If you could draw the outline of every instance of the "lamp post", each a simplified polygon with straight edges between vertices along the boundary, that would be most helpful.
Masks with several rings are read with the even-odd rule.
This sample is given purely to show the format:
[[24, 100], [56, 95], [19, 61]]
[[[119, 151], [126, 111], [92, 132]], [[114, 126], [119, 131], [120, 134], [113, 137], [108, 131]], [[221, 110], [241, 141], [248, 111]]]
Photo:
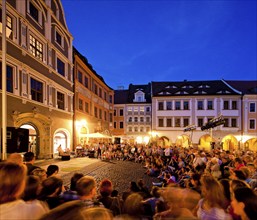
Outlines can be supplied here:
[[7, 122], [7, 104], [6, 85], [6, 1], [4, 0], [2, 0], [2, 160], [5, 160], [6, 158], [7, 137], [7, 132], [6, 128]]

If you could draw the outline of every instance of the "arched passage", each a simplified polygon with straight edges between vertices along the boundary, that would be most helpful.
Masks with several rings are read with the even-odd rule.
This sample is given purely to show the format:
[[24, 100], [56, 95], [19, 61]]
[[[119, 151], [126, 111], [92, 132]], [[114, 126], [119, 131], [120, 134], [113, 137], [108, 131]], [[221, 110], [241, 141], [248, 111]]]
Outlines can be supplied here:
[[211, 143], [215, 141], [214, 140], [209, 134], [206, 134], [202, 136], [199, 140], [199, 144], [201, 148], [204, 148], [210, 150], [211, 148]]
[[33, 112], [25, 113], [14, 112], [13, 115], [14, 127], [20, 127], [24, 125], [32, 125], [38, 131], [37, 135], [38, 137], [37, 142], [38, 150], [36, 150], [37, 157], [40, 158], [51, 158], [52, 156], [52, 142], [52, 138], [50, 130], [51, 124], [52, 122], [50, 118], [37, 112], [35, 109]]
[[250, 150], [256, 152], [257, 152], [257, 138], [252, 138], [248, 140], [244, 143], [244, 149], [246, 150]]
[[185, 148], [188, 148], [190, 143], [190, 137], [187, 135], [180, 135], [182, 136], [178, 136], [175, 143], [177, 147], [178, 146], [183, 147]]
[[238, 150], [238, 147], [239, 143], [237, 139], [232, 135], [229, 135], [225, 136], [222, 140], [222, 146], [223, 150]]
[[63, 150], [63, 151], [67, 151], [68, 147], [69, 149], [70, 143], [69, 145], [70, 140], [70, 136], [69, 132], [65, 129], [61, 129], [63, 128], [59, 129], [54, 133], [54, 135], [53, 142], [54, 140], [53, 147], [53, 154], [56, 155], [58, 154], [58, 151], [57, 149], [60, 145]]
[[23, 125], [19, 127], [21, 128], [28, 129], [29, 131], [29, 151], [33, 152], [37, 157], [40, 153], [39, 142], [39, 133], [38, 129], [35, 125], [30, 123], [31, 124], [23, 124]]

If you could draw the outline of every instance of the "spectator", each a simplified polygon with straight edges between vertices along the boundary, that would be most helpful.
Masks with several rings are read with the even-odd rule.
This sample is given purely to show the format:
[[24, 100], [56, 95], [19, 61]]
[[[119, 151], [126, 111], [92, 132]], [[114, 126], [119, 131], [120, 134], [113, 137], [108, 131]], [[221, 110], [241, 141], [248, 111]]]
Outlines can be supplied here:
[[46, 175], [47, 173], [47, 177], [54, 176], [52, 175], [57, 175], [59, 171], [59, 167], [56, 165], [49, 165], [47, 168]]
[[7, 162], [1, 162], [0, 165], [0, 218], [4, 220], [7, 219], [31, 219], [31, 210], [27, 208], [26, 202], [20, 199], [25, 188], [27, 171], [26, 166], [15, 163]]
[[38, 177], [41, 183], [47, 178], [46, 170], [43, 169], [38, 167], [38, 168], [33, 169], [30, 175], [33, 175]]
[[23, 163], [23, 158], [21, 154], [17, 153], [12, 153], [12, 155], [11, 153], [7, 159], [7, 162], [11, 162], [16, 163], [20, 165], [24, 164]]
[[197, 209], [197, 217], [201, 219], [202, 220], [210, 220], [231, 219], [231, 216], [224, 211], [224, 209], [226, 205], [226, 201], [222, 185], [219, 183], [217, 179], [210, 175], [203, 175], [201, 178], [202, 192], [203, 198], [199, 201]]
[[40, 200], [47, 202], [48, 205], [50, 209], [52, 209], [60, 205], [61, 203], [60, 195], [63, 190], [63, 183], [62, 179], [59, 178], [54, 176], [51, 176], [43, 181], [42, 184], [42, 188], [39, 197]]
[[76, 186], [77, 191], [81, 201], [83, 201], [86, 208], [97, 207], [104, 207], [104, 205], [99, 201], [95, 199], [96, 193], [96, 182], [94, 178], [89, 176], [85, 176], [81, 178], [80, 178], [77, 183]]
[[244, 188], [238, 188], [233, 191], [233, 195], [231, 204], [236, 214], [240, 216], [242, 220], [249, 220], [256, 219], [257, 213], [257, 197], [253, 190], [247, 187], [242, 187]]
[[49, 211], [48, 205], [45, 203], [39, 200], [38, 199], [39, 191], [41, 188], [41, 184], [39, 178], [36, 176], [29, 175], [31, 176], [27, 176], [26, 185], [23, 195], [22, 199], [26, 202], [28, 210], [30, 210], [31, 216], [31, 218], [36, 219], [37, 219]]
[[118, 199], [120, 198], [115, 197], [111, 197], [111, 194], [113, 190], [113, 186], [111, 181], [109, 179], [105, 179], [103, 180], [102, 180], [99, 187], [100, 195], [99, 197], [98, 195], [98, 200], [103, 203], [104, 207], [111, 210], [114, 216], [121, 214], [122, 206], [122, 202]]
[[70, 184], [70, 189], [66, 189], [68, 190], [62, 192], [60, 196], [60, 199], [64, 202], [75, 200], [79, 200], [79, 198], [76, 188], [76, 184], [80, 178], [81, 178], [85, 175], [81, 173], [74, 173], [71, 179]]
[[33, 152], [26, 152], [24, 155], [24, 161], [27, 167], [27, 174], [30, 175], [34, 169], [39, 168], [41, 167], [39, 167], [34, 165], [35, 160], [35, 156]]

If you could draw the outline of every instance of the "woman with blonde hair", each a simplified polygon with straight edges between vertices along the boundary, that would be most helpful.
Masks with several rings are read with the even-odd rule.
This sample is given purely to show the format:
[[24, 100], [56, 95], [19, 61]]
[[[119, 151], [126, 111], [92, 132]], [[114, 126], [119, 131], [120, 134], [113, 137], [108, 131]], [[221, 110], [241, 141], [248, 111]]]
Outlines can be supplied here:
[[230, 215], [229, 214], [225, 212], [225, 203], [226, 201], [224, 191], [222, 186], [218, 180], [214, 177], [210, 175], [203, 175], [201, 178], [202, 192], [203, 198], [199, 201], [197, 209], [197, 217], [202, 220], [213, 220], [228, 219], [232, 219]]
[[8, 162], [2, 162], [0, 165], [0, 220], [11, 219], [35, 219], [31, 211], [26, 202], [20, 199], [24, 191], [26, 183], [27, 171], [27, 167], [24, 165], [20, 165], [16, 163]]

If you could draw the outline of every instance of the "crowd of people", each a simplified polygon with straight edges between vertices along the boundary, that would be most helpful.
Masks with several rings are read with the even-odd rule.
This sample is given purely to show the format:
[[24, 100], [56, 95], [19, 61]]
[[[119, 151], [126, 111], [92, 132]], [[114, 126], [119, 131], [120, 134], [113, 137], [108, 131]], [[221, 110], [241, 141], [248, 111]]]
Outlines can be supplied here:
[[46, 170], [34, 165], [35, 157], [33, 152], [24, 153], [24, 158], [18, 153], [10, 154], [7, 160], [0, 163], [0, 220], [15, 219], [63, 220], [68, 219], [100, 219], [144, 219], [148, 220], [177, 219], [221, 220], [225, 219], [238, 220], [249, 220], [256, 219], [257, 213], [257, 157], [256, 152], [246, 151], [224, 151], [220, 149], [214, 149], [210, 151], [201, 150], [196, 148], [184, 148], [168, 146], [164, 147], [136, 145], [129, 145], [99, 144], [95, 150], [95, 157], [103, 159], [128, 161], [139, 163], [146, 168], [144, 175], [156, 177], [159, 181], [153, 182], [150, 187], [145, 184], [142, 176], [129, 184], [127, 191], [119, 192], [114, 188], [115, 183], [108, 179], [103, 179], [98, 185], [92, 176], [86, 176], [81, 173], [74, 173], [68, 186], [64, 186], [62, 178], [58, 174], [60, 168], [56, 165], [49, 165]]

